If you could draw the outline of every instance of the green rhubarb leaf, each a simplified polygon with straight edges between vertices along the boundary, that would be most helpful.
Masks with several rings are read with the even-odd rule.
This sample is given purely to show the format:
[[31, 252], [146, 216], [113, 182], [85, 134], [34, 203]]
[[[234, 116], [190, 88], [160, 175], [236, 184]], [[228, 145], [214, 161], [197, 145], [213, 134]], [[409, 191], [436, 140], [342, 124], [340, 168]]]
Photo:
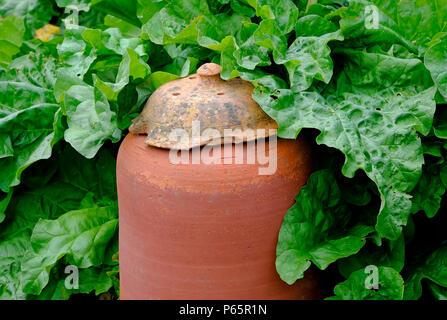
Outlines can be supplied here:
[[64, 273], [56, 276], [50, 280], [48, 284], [38, 296], [34, 296], [31, 298], [38, 300], [69, 300], [72, 294], [78, 294], [83, 293], [88, 294], [93, 293], [96, 295], [106, 292], [112, 287], [113, 283], [111, 278], [108, 274], [110, 268], [106, 267], [100, 268], [94, 267], [83, 269], [79, 269], [79, 271], [77, 279], [78, 289], [68, 289], [65, 282], [68, 280], [68, 274]]
[[114, 99], [116, 102], [119, 92], [132, 80], [140, 80], [140, 82], [146, 80], [149, 76], [151, 72], [150, 68], [138, 55], [133, 49], [127, 48], [126, 52], [124, 53], [123, 58], [119, 66], [115, 83], [104, 82], [95, 75], [94, 78], [95, 86], [99, 88], [105, 95], [109, 101]]
[[[353, 63], [345, 65], [345, 73], [340, 73], [335, 94], [326, 98], [315, 92], [302, 92], [298, 94], [288, 89], [270, 91], [262, 88], [256, 90], [254, 98], [268, 114], [278, 122], [279, 128], [278, 133], [280, 137], [295, 138], [302, 128], [315, 128], [321, 131], [316, 142], [341, 150], [345, 155], [345, 162], [342, 171], [345, 176], [352, 177], [358, 169], [364, 170], [370, 179], [374, 181], [378, 188], [382, 202], [376, 228], [382, 236], [392, 239], [397, 239], [410, 214], [411, 202], [409, 193], [416, 185], [419, 180], [424, 159], [421, 142], [415, 130], [423, 134], [429, 134], [436, 105], [434, 99], [436, 88], [426, 81], [426, 75], [421, 68], [423, 64], [412, 59], [402, 59], [375, 53], [356, 52], [352, 55]], [[392, 60], [396, 66], [394, 71], [406, 70], [406, 74], [391, 74], [386, 68]], [[353, 69], [357, 65], [364, 66], [364, 69]], [[377, 61], [372, 68], [371, 60]], [[417, 78], [411, 80], [411, 73]], [[371, 89], [375, 84], [375, 92]], [[377, 64], [382, 59], [383, 63]]]
[[195, 73], [199, 60], [193, 57], [185, 57], [179, 56], [174, 58], [172, 62], [164, 67], [163, 70], [164, 71], [169, 73], [174, 74], [180, 77], [184, 77], [190, 74]]
[[442, 183], [445, 188], [447, 188], [447, 163], [443, 162], [440, 168], [440, 178]]
[[283, 35], [281, 31], [277, 25], [274, 19], [269, 19], [261, 21], [258, 28], [253, 34], [254, 42], [257, 46], [263, 47], [273, 52], [273, 60], [278, 63], [285, 60], [285, 56], [287, 51], [287, 38]]
[[110, 105], [104, 93], [98, 87], [94, 87], [89, 85], [77, 78], [67, 74], [63, 74], [59, 76], [55, 85], [55, 95], [62, 107], [62, 110], [67, 117], [68, 128], [64, 134], [64, 139], [68, 142], [80, 153], [88, 158], [93, 158], [105, 141], [109, 139], [113, 142], [117, 142], [121, 136], [121, 131], [118, 127], [116, 113], [110, 109]]
[[104, 259], [105, 250], [109, 242], [115, 233], [118, 224], [117, 215], [117, 209], [114, 205], [109, 207], [95, 207], [67, 212], [55, 220], [40, 220], [33, 229], [33, 233], [31, 237], [31, 242], [34, 252], [27, 255], [22, 265], [23, 287], [24, 291], [31, 294], [39, 294], [49, 281], [49, 273], [51, 269], [60, 258], [66, 256], [69, 263], [82, 268], [101, 265]]
[[26, 298], [26, 296], [21, 287], [22, 283], [21, 278], [20, 262], [21, 260], [29, 250], [32, 250], [30, 240], [29, 242], [30, 232], [24, 228], [22, 231], [17, 230], [17, 232], [6, 237], [2, 236], [0, 243], [0, 300], [22, 300]]
[[442, 139], [447, 139], [447, 109], [445, 105], [441, 105], [438, 109], [438, 113], [439, 113], [434, 122], [435, 122], [433, 127], [435, 136]]
[[444, 162], [444, 158], [442, 154], [443, 147], [444, 143], [441, 141], [427, 141], [423, 143], [423, 147], [424, 155], [429, 155], [438, 158], [438, 163], [442, 163]]
[[240, 44], [236, 49], [233, 54], [237, 64], [241, 67], [250, 70], [254, 70], [256, 66], [267, 66], [271, 64], [270, 58], [268, 55], [268, 50], [267, 48], [256, 45], [255, 40], [253, 33], [257, 30], [258, 26], [257, 24], [246, 22], [244, 22], [238, 34], [237, 42]]
[[308, 37], [298, 37], [289, 47], [285, 56], [284, 60], [275, 61], [278, 63], [284, 64], [288, 72], [289, 76], [290, 88], [294, 91], [299, 92], [307, 89], [311, 86], [314, 79], [320, 80], [327, 84], [331, 80], [333, 72], [333, 62], [330, 56], [331, 51], [327, 44], [329, 41], [338, 40], [343, 40], [343, 35], [342, 37], [339, 30], [335, 32], [316, 37], [312, 36]]
[[[208, 49], [201, 47], [189, 45], [174, 44], [164, 46], [164, 50], [168, 53], [169, 59], [165, 59], [167, 58], [165, 54], [156, 60], [163, 66], [160, 71], [162, 71], [174, 74], [178, 76], [183, 77], [195, 72], [198, 66], [199, 61], [208, 57], [210, 52]], [[151, 50], [150, 55], [157, 53]], [[151, 60], [150, 63], [154, 63]]]
[[246, 17], [240, 16], [235, 14], [231, 16], [224, 14], [220, 14], [213, 16], [205, 16], [201, 18], [197, 25], [198, 34], [197, 35], [197, 42], [200, 46], [208, 48], [214, 50], [219, 50], [221, 41], [228, 36], [235, 36], [237, 32], [241, 29], [241, 24], [249, 22]]
[[[340, 11], [341, 20], [340, 25], [342, 31], [346, 38], [351, 39], [356, 47], [362, 47], [373, 44], [380, 43], [394, 44], [394, 43], [403, 45], [412, 52], [417, 52], [417, 47], [403, 35], [402, 31], [399, 27], [398, 22], [388, 15], [381, 6], [377, 6], [372, 2], [364, 0], [354, 0], [349, 2], [349, 6]], [[389, 2], [395, 2], [393, 0]]]
[[139, 37], [141, 34], [141, 28], [140, 28], [117, 17], [112, 15], [106, 15], [104, 18], [104, 25], [105, 25], [111, 28], [118, 28], [122, 34], [126, 37], [132, 38], [135, 37]]
[[86, 42], [81, 39], [80, 35], [75, 35], [77, 34], [67, 32], [62, 43], [57, 46], [58, 53], [60, 59], [62, 59], [67, 66], [63, 68], [64, 72], [70, 73], [77, 76], [81, 78], [87, 73], [91, 65], [97, 58], [95, 50], [88, 46], [87, 46]]
[[2, 91], [0, 98], [0, 134], [1, 140], [6, 142], [0, 158], [0, 189], [7, 193], [11, 186], [19, 185], [22, 172], [30, 165], [39, 160], [49, 158], [54, 145], [60, 137], [55, 132], [58, 120], [57, 113], [59, 106], [55, 100], [52, 92], [55, 81], [57, 67], [53, 58], [45, 58], [40, 55], [29, 54], [16, 59], [12, 62], [8, 71], [0, 72], [0, 87]]
[[447, 300], [447, 288], [434, 284], [436, 283], [430, 282], [429, 285], [429, 287], [434, 297], [439, 300]]
[[428, 218], [434, 217], [440, 208], [441, 204], [442, 197], [445, 193], [446, 189], [441, 179], [440, 170], [440, 166], [436, 164], [430, 164], [424, 166], [422, 175], [420, 180], [418, 184], [412, 193], [413, 197], [412, 202], [412, 213], [415, 213], [419, 211], [424, 211]]
[[138, 0], [137, 3], [137, 16], [143, 25], [149, 20], [159, 11], [166, 5], [166, 3], [162, 1], [154, 2], [155, 1]]
[[419, 299], [422, 293], [422, 280], [426, 279], [436, 284], [445, 288], [447, 287], [447, 247], [445, 246], [436, 250], [431, 254], [418, 266], [413, 269], [406, 281], [404, 298], [407, 300], [412, 300]]
[[438, 43], [430, 47], [425, 54], [424, 61], [427, 68], [431, 73], [434, 82], [437, 86], [440, 93], [443, 95], [444, 99], [447, 99], [447, 37], [444, 37], [444, 39]]
[[111, 104], [112, 109], [116, 110], [119, 129], [127, 129], [131, 123], [131, 120], [138, 115], [142, 101], [146, 100], [150, 93], [148, 90], [138, 90], [147, 85], [143, 82], [148, 79], [151, 73], [151, 69], [133, 49], [127, 48], [126, 52], [123, 57], [118, 69], [116, 78], [114, 83], [101, 80], [96, 74], [92, 74], [95, 87], [99, 88], [105, 95], [107, 99]]
[[[36, 30], [42, 27], [51, 20], [52, 16], [56, 13], [53, 8], [53, 4], [51, 0], [23, 0], [19, 1], [13, 0], [0, 0], [0, 17], [15, 16], [20, 17], [24, 24], [22, 24], [22, 37], [26, 28], [25, 36], [28, 40], [33, 37]], [[12, 34], [7, 34], [10, 39], [16, 37]], [[0, 47], [4, 47], [2, 43]]]
[[[140, 26], [140, 22], [137, 16], [137, 1], [110, 0], [75, 0], [82, 3], [85, 2], [90, 2], [91, 8], [110, 14], [138, 27]], [[64, 1], [74, 1], [72, 0], [61, 0]]]
[[[69, 233], [59, 235], [62, 242], [52, 242], [48, 239], [55, 247], [48, 247], [48, 252], [43, 249], [39, 250], [41, 263], [34, 253], [32, 246], [32, 234], [36, 224], [44, 222], [43, 226], [56, 224], [57, 219], [69, 212], [75, 212], [79, 210], [87, 216], [96, 212], [100, 215], [102, 211], [116, 207], [116, 195], [115, 160], [107, 150], [102, 150], [94, 160], [87, 160], [68, 145], [52, 164], [58, 171], [45, 183], [32, 189], [25, 188], [15, 192], [6, 210], [6, 219], [0, 226], [0, 298], [5, 299], [24, 299], [28, 295], [21, 289], [29, 283], [40, 280], [31, 278], [39, 274], [39, 279], [43, 279], [50, 274], [53, 264], [44, 264], [50, 260], [52, 253], [56, 254], [64, 248], [57, 246], [68, 239]], [[78, 252], [76, 261], [82, 264], [96, 259], [91, 253], [97, 252], [99, 259], [103, 249], [108, 256], [109, 244], [104, 249], [102, 240], [107, 240], [98, 232], [99, 238], [89, 244], [96, 247], [87, 248], [89, 241], [87, 229], [90, 222], [82, 224], [83, 219], [76, 219], [78, 225], [71, 230], [73, 237], [79, 235], [78, 246], [72, 246], [71, 252]], [[45, 280], [37, 286], [30, 290], [34, 293], [45, 287]], [[24, 259], [30, 259], [32, 254], [35, 264], [23, 265]], [[110, 215], [110, 221], [115, 220], [116, 208]], [[39, 180], [46, 180], [46, 173], [41, 173], [45, 176]], [[79, 258], [83, 253], [85, 258]], [[50, 230], [46, 228], [43, 232]]]
[[322, 36], [326, 34], [335, 32], [339, 29], [336, 24], [318, 15], [314, 14], [310, 14], [300, 18], [295, 26], [296, 37], [318, 37]]
[[211, 16], [207, 2], [196, 0], [184, 0], [186, 1], [181, 1], [169, 3], [163, 8], [155, 13], [142, 27], [143, 33], [147, 34], [151, 41], [157, 44], [182, 43], [189, 44], [197, 44], [198, 30], [197, 25], [203, 18], [203, 16]]
[[365, 245], [365, 236], [374, 230], [370, 226], [358, 225], [349, 228], [346, 224], [351, 214], [348, 208], [341, 203], [340, 190], [333, 175], [326, 169], [312, 174], [306, 186], [302, 187], [295, 199], [297, 201], [287, 212], [280, 230], [276, 252], [277, 256], [276, 267], [281, 279], [290, 284], [303, 277], [304, 271], [308, 269], [312, 262], [323, 271], [329, 265], [339, 259], [347, 257], [356, 253]]
[[256, 11], [256, 15], [260, 17], [265, 20], [270, 19], [274, 19], [279, 29], [282, 34], [286, 34], [293, 30], [295, 26], [298, 16], [299, 11], [295, 4], [290, 0], [250, 0], [246, 2], [251, 5]]
[[373, 278], [369, 279], [368, 277], [372, 277], [372, 273], [376, 270], [359, 270], [351, 274], [347, 280], [337, 285], [334, 289], [335, 296], [329, 298], [328, 300], [402, 300], [404, 291], [404, 282], [400, 274], [392, 268], [379, 266], [377, 269], [377, 278], [378, 282], [376, 288], [373, 287]]
[[373, 3], [383, 12], [398, 25], [399, 31], [402, 34], [412, 43], [423, 48], [433, 39], [435, 35], [442, 31], [446, 31], [447, 11], [447, 1], [443, 0], [425, 1], [410, 1], [388, 0], [374, 0]]
[[83, 40], [88, 44], [88, 46], [94, 49], [97, 55], [124, 55], [127, 49], [130, 48], [134, 50], [139, 56], [146, 56], [146, 46], [140, 37], [132, 36], [124, 36], [118, 28], [109, 28], [105, 30], [85, 28], [79, 28], [76, 32], [82, 31], [81, 35]]
[[[279, 135], [283, 137], [294, 138], [301, 128], [318, 128], [321, 132], [317, 139], [318, 143], [339, 149], [345, 153], [346, 160], [341, 172], [348, 177], [353, 177], [356, 170], [361, 168], [376, 183], [381, 194], [382, 206], [376, 227], [381, 234], [395, 240], [400, 234], [401, 226], [406, 224], [411, 205], [410, 195], [405, 193], [411, 191], [419, 180], [423, 159], [421, 141], [412, 127], [420, 122], [416, 116], [411, 115], [405, 119], [413, 118], [414, 120], [398, 122], [411, 108], [415, 108], [415, 114], [423, 114], [423, 109], [433, 113], [434, 103], [431, 99], [435, 92], [430, 89], [415, 96], [410, 100], [385, 92], [374, 95], [363, 95], [345, 94], [345, 100], [328, 102], [316, 93], [304, 93], [296, 94], [289, 90], [279, 90], [279, 98], [265, 94], [255, 93], [255, 98], [269, 115], [279, 122]], [[412, 107], [408, 108], [409, 103]]]
[[11, 199], [13, 193], [13, 189], [11, 189], [8, 193], [4, 194], [4, 196], [0, 201], [0, 223], [4, 221], [5, 217], [6, 217], [5, 212], [8, 206]]
[[374, 44], [401, 44], [414, 53], [423, 52], [434, 36], [440, 32], [446, 31], [447, 5], [446, 0], [426, 1], [372, 0], [374, 1], [356, 0], [351, 0], [348, 7], [339, 12], [341, 17], [340, 24], [341, 29], [345, 37], [352, 40], [352, 45], [356, 47]]
[[20, 50], [23, 40], [25, 29], [23, 19], [15, 16], [9, 16], [4, 19], [0, 19], [0, 67], [6, 67], [11, 63], [13, 56], [17, 54]]
[[363, 270], [370, 265], [378, 265], [392, 268], [399, 272], [403, 270], [405, 258], [405, 242], [404, 235], [403, 234], [396, 240], [388, 240], [384, 239], [380, 244], [373, 243], [372, 241], [367, 242], [367, 243], [358, 254], [349, 257], [338, 261], [338, 267], [341, 274], [346, 278], [347, 278], [354, 272], [361, 269]]

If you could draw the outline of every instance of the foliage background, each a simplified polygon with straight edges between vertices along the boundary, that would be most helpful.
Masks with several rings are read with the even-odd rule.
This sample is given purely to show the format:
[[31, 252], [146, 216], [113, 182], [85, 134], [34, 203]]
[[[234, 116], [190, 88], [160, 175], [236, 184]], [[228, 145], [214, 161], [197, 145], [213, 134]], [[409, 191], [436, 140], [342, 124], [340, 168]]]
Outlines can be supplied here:
[[[316, 172], [297, 196], [297, 203], [287, 212], [279, 236], [276, 265], [281, 278], [292, 284], [312, 265], [321, 270], [324, 296], [333, 299], [418, 299], [422, 297], [447, 298], [447, 274], [446, 221], [443, 198], [447, 184], [446, 146], [447, 132], [447, 1], [374, 0], [370, 1], [290, 0], [0, 0], [0, 278], [0, 299], [66, 299], [84, 294], [108, 299], [119, 298], [117, 238], [118, 218], [115, 182], [115, 159], [119, 142], [151, 93], [164, 82], [193, 73], [199, 64], [212, 61], [222, 65], [224, 79], [240, 76], [256, 86], [254, 98], [279, 124], [279, 137], [292, 138], [304, 133], [314, 143]], [[76, 291], [64, 287], [65, 267], [68, 263], [80, 268], [80, 287]], [[365, 289], [365, 267], [372, 264], [378, 266], [380, 285], [376, 290]], [[48, 22], [61, 28], [50, 39], [38, 40], [33, 36]], [[65, 23], [74, 17], [72, 8], [79, 10], [78, 27], [71, 27]]]

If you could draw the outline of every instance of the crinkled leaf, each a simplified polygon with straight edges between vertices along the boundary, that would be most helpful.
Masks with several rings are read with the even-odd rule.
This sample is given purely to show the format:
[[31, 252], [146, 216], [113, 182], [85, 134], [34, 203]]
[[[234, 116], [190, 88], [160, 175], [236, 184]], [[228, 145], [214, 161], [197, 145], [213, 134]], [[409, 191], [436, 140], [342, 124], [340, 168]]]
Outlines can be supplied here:
[[318, 37], [322, 36], [326, 34], [335, 32], [339, 29], [336, 24], [318, 15], [314, 14], [310, 14], [300, 18], [295, 26], [295, 32], [297, 37]]
[[275, 62], [284, 60], [287, 50], [287, 39], [281, 32], [274, 19], [262, 20], [257, 30], [253, 33], [254, 39], [254, 43], [259, 46], [263, 47], [273, 52], [273, 58]]
[[294, 3], [290, 0], [250, 0], [246, 1], [256, 10], [256, 15], [260, 17], [265, 20], [270, 19], [274, 19], [281, 33], [284, 34], [288, 33], [294, 29], [298, 16], [298, 9]]
[[338, 261], [338, 267], [341, 274], [346, 278], [348, 278], [350, 274], [358, 270], [363, 269], [369, 265], [378, 265], [392, 268], [397, 271], [400, 272], [404, 266], [405, 254], [405, 243], [404, 236], [403, 234], [396, 240], [383, 241], [380, 245], [369, 242], [364, 246], [360, 252], [355, 255], [349, 257]]
[[[333, 100], [331, 104], [315, 93], [305, 93], [295, 94], [290, 90], [280, 90], [280, 96], [276, 99], [271, 98], [269, 94], [256, 94], [255, 99], [263, 106], [265, 111], [279, 123], [279, 134], [284, 137], [295, 137], [301, 128], [318, 128], [321, 132], [317, 139], [318, 143], [337, 148], [345, 153], [346, 161], [342, 170], [346, 176], [352, 177], [357, 169], [363, 169], [376, 184], [381, 192], [382, 202], [381, 213], [378, 218], [377, 228], [380, 233], [392, 239], [399, 237], [401, 225], [405, 225], [411, 207], [410, 196], [405, 193], [412, 190], [419, 178], [423, 161], [422, 150], [420, 139], [414, 132], [412, 125], [420, 122], [416, 115], [425, 116], [424, 111], [433, 112], [434, 103], [430, 98], [435, 93], [430, 89], [412, 97], [411, 101], [388, 93], [379, 93], [373, 96], [345, 94], [346, 100], [339, 102]], [[413, 115], [409, 112], [408, 103], [416, 111]]]
[[34, 31], [43, 26], [50, 21], [55, 12], [53, 8], [53, 4], [51, 0], [0, 0], [0, 16], [3, 17], [15, 15], [15, 16], [22, 17], [24, 21], [23, 31], [27, 30], [25, 35], [27, 39], [34, 37]]
[[140, 36], [141, 32], [141, 28], [127, 22], [112, 15], [106, 15], [104, 18], [104, 25], [105, 25], [111, 28], [118, 28], [123, 35], [129, 38], [138, 37]]
[[329, 298], [329, 300], [402, 300], [404, 291], [404, 282], [400, 274], [394, 269], [388, 267], [378, 266], [378, 288], [376, 289], [367, 288], [372, 285], [368, 278], [372, 274], [363, 269], [352, 273], [347, 280], [337, 285], [334, 289], [335, 296]]
[[377, 6], [382, 11], [395, 22], [396, 22], [399, 28], [399, 32], [405, 36], [410, 42], [422, 47], [427, 45], [438, 32], [446, 31], [447, 11], [447, 1], [443, 0], [423, 1], [376, 0], [373, 1]]
[[127, 49], [123, 56], [123, 59], [120, 64], [115, 82], [116, 83], [104, 82], [95, 75], [94, 78], [95, 86], [99, 88], [104, 93], [108, 100], [117, 100], [118, 95], [121, 90], [132, 80], [138, 80], [141, 82], [145, 80], [150, 76], [151, 70], [149, 66], [143, 61], [133, 49], [127, 47]]
[[23, 290], [28, 293], [33, 294], [39, 294], [43, 287], [48, 283], [50, 270], [59, 259], [66, 255], [69, 262], [81, 268], [100, 265], [103, 261], [106, 247], [116, 230], [118, 220], [116, 219], [117, 213], [116, 207], [113, 206], [109, 207], [95, 207], [68, 212], [55, 220], [40, 220], [35, 227], [31, 239], [34, 252], [28, 255], [22, 265], [23, 285]]
[[349, 7], [339, 11], [342, 19], [340, 21], [341, 30], [346, 37], [353, 39], [353, 46], [361, 46], [373, 44], [391, 44], [395, 43], [403, 45], [411, 51], [416, 53], [422, 51], [435, 34], [445, 30], [447, 13], [447, 4], [446, 0], [424, 1], [375, 0], [374, 1], [358, 0], [349, 1]]
[[444, 162], [441, 166], [440, 169], [440, 178], [442, 183], [445, 188], [447, 188], [447, 163]]
[[240, 67], [251, 70], [254, 70], [256, 66], [267, 66], [271, 64], [270, 58], [268, 55], [268, 48], [258, 46], [255, 42], [255, 38], [253, 34], [259, 26], [253, 23], [243, 22], [239, 33], [239, 37], [238, 41], [241, 43], [238, 47], [234, 52], [233, 55], [236, 60], [236, 62]]
[[8, 193], [4, 194], [4, 196], [0, 201], [0, 224], [5, 218], [5, 212], [8, 206], [11, 199], [13, 193], [13, 189], [11, 189]]
[[72, 294], [87, 293], [93, 293], [96, 295], [106, 292], [112, 287], [112, 280], [108, 273], [110, 268], [105, 267], [103, 268], [92, 267], [84, 269], [80, 269], [78, 276], [78, 289], [68, 289], [65, 282], [67, 281], [68, 274], [60, 275], [60, 279], [54, 277], [43, 290], [35, 299], [40, 300], [68, 300]]
[[62, 43], [57, 46], [59, 56], [64, 62], [68, 66], [64, 68], [64, 72], [70, 73], [77, 76], [81, 78], [86, 74], [90, 67], [97, 57], [95, 51], [91, 47], [87, 47], [87, 44], [80, 37], [73, 34], [70, 37], [67, 33]]
[[434, 217], [440, 208], [441, 204], [442, 197], [445, 193], [446, 189], [441, 180], [440, 171], [440, 167], [436, 164], [432, 164], [424, 166], [422, 175], [416, 187], [412, 193], [413, 197], [412, 202], [412, 213], [415, 213], [419, 211], [424, 211], [426, 215], [430, 218]]
[[32, 250], [30, 240], [29, 242], [30, 234], [29, 230], [17, 231], [17, 232], [7, 237], [2, 237], [0, 243], [0, 300], [21, 300], [26, 298], [26, 294], [22, 290], [20, 262], [26, 253]]
[[174, 57], [173, 62], [163, 68], [163, 71], [173, 74], [174, 74], [180, 77], [184, 77], [196, 71], [199, 60], [193, 57]]
[[[97, 10], [102, 11], [117, 17], [129, 23], [139, 27], [141, 24], [137, 16], [137, 1], [131, 0], [133, 1], [113, 0], [90, 0], [92, 1], [86, 0], [91, 4], [92, 8]], [[87, 1], [85, 0], [76, 0], [79, 1]]]
[[139, 0], [137, 2], [137, 16], [143, 25], [150, 19], [151, 19], [153, 15], [159, 11], [165, 6], [165, 2], [161, 1], [157, 1], [157, 2], [153, 1]]
[[430, 282], [429, 285], [429, 287], [432, 292], [432, 293], [436, 299], [441, 300], [447, 300], [447, 288], [434, 284], [436, 283]]
[[25, 30], [23, 19], [15, 16], [10, 16], [0, 20], [0, 66], [6, 67], [11, 63], [13, 56], [18, 53], [23, 42], [23, 38]]
[[56, 74], [56, 66], [53, 59], [47, 59], [39, 55], [31, 54], [18, 58], [11, 63], [9, 71], [0, 73], [0, 87], [2, 91], [0, 98], [0, 135], [7, 144], [0, 159], [1, 166], [0, 173], [0, 189], [7, 192], [11, 186], [19, 185], [22, 172], [31, 164], [39, 160], [49, 158], [51, 154], [52, 147], [60, 137], [55, 131], [57, 127], [59, 106], [55, 100], [52, 92]]
[[202, 46], [211, 49], [215, 50], [219, 50], [222, 39], [228, 36], [234, 36], [239, 29], [240, 29], [242, 24], [249, 22], [246, 17], [235, 15], [229, 16], [225, 14], [219, 14], [221, 15], [209, 16], [205, 16], [201, 18], [197, 25], [198, 34], [197, 35], [197, 43]]
[[277, 63], [283, 63], [288, 71], [290, 86], [292, 90], [297, 92], [305, 90], [311, 86], [314, 79], [329, 83], [333, 73], [333, 62], [330, 56], [331, 51], [327, 44], [331, 40], [344, 40], [339, 31], [334, 32], [317, 37], [312, 36], [308, 37], [299, 37], [292, 43], [288, 49], [284, 60], [277, 61]]
[[405, 290], [404, 298], [410, 300], [419, 299], [422, 293], [422, 286], [421, 282], [423, 279], [427, 279], [443, 287], [447, 287], [447, 247], [445, 246], [441, 248], [436, 250], [424, 261], [410, 273], [410, 276], [406, 279]]
[[180, 1], [172, 2], [154, 14], [142, 27], [143, 32], [147, 34], [152, 42], [158, 44], [181, 43], [185, 43], [196, 44], [198, 35], [197, 25], [204, 16], [211, 16], [207, 2], [198, 0], [182, 0]]
[[[420, 68], [424, 64], [373, 53], [353, 54], [356, 62], [383, 59], [384, 63], [391, 60], [400, 68], [408, 70], [405, 76], [398, 74], [391, 78], [387, 63], [376, 65], [372, 71], [366, 63], [365, 70], [359, 70], [340, 75], [337, 90], [338, 95], [325, 98], [314, 92], [303, 92], [296, 94], [289, 89], [270, 91], [260, 88], [255, 92], [254, 98], [268, 114], [279, 123], [278, 135], [285, 138], [295, 138], [302, 128], [316, 128], [321, 132], [317, 139], [317, 143], [340, 149], [345, 155], [345, 163], [341, 172], [348, 177], [353, 177], [357, 169], [362, 169], [377, 184], [382, 200], [382, 204], [376, 227], [380, 234], [390, 239], [398, 239], [402, 225], [406, 224], [411, 207], [409, 192], [414, 188], [420, 178], [423, 159], [421, 142], [415, 130], [425, 134], [430, 130], [436, 105], [434, 101], [435, 87], [429, 87], [430, 83], [426, 83]], [[379, 83], [382, 78], [384, 85], [391, 82], [394, 86], [374, 92], [370, 89], [371, 83]], [[407, 86], [411, 83], [410, 76], [412, 71], [416, 77], [414, 86]], [[350, 70], [354, 65], [347, 64], [346, 70]]]
[[447, 139], [447, 110], [446, 105], [442, 105], [438, 107], [438, 111], [439, 113], [435, 120], [434, 126], [433, 127], [435, 136], [442, 139]]
[[[80, 209], [103, 212], [105, 206], [116, 207], [115, 159], [105, 150], [100, 152], [95, 160], [87, 160], [68, 146], [62, 153], [56, 163], [58, 169], [56, 174], [51, 181], [42, 186], [16, 193], [8, 205], [6, 219], [0, 226], [0, 297], [7, 299], [21, 299], [27, 297], [22, 288], [28, 281], [22, 277], [23, 273], [31, 272], [38, 273], [44, 278], [49, 274], [51, 267], [44, 263], [35, 265], [35, 269], [30, 271], [21, 265], [26, 254], [28, 256], [33, 252], [31, 245], [31, 233], [39, 221], [45, 221], [49, 223], [56, 220], [67, 212]], [[112, 249], [108, 243], [106, 248], [90, 248], [101, 255], [102, 250], [106, 251]], [[85, 260], [81, 260], [82, 263], [94, 260], [86, 251]], [[81, 246], [77, 246], [77, 251], [82, 250]], [[85, 244], [89, 243], [84, 235]], [[46, 285], [41, 281], [41, 288]], [[71, 231], [77, 233], [76, 228]], [[82, 219], [76, 220], [79, 224]], [[76, 227], [83, 228], [82, 224]], [[48, 254], [53, 253], [52, 248]]]
[[90, 86], [78, 79], [66, 74], [62, 74], [58, 79], [55, 86], [55, 95], [58, 99], [67, 118], [68, 129], [64, 132], [64, 138], [68, 142], [80, 153], [88, 158], [92, 158], [108, 138], [113, 142], [117, 142], [121, 136], [121, 131], [118, 127], [116, 113], [111, 110], [109, 103], [104, 94], [99, 88]]
[[127, 49], [130, 48], [136, 51], [139, 56], [146, 56], [145, 45], [142, 40], [138, 37], [128, 37], [124, 36], [118, 28], [109, 28], [105, 30], [95, 29], [83, 28], [82, 35], [82, 39], [90, 46], [94, 49], [97, 55], [114, 55], [112, 54], [124, 55]]
[[433, 80], [437, 86], [439, 91], [446, 100], [447, 98], [447, 36], [442, 41], [430, 47], [425, 54], [424, 61], [427, 68], [431, 73]]
[[332, 174], [328, 171], [324, 170], [312, 174], [306, 186], [302, 187], [295, 199], [296, 203], [288, 210], [280, 230], [276, 252], [277, 256], [276, 267], [281, 278], [290, 285], [303, 276], [303, 272], [311, 265], [311, 261], [321, 269], [326, 269], [329, 264], [341, 258], [347, 257], [358, 252], [363, 246], [365, 242], [365, 236], [374, 229], [364, 225], [357, 225], [349, 228], [346, 223], [351, 214], [348, 208], [340, 202], [341, 197], [339, 189]]

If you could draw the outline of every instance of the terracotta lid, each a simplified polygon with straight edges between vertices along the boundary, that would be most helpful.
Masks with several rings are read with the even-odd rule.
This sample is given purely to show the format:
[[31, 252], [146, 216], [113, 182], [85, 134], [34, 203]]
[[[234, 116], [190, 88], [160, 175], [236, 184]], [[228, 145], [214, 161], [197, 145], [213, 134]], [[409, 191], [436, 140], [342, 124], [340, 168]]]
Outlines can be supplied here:
[[268, 116], [252, 98], [253, 86], [247, 81], [237, 78], [225, 81], [220, 78], [221, 67], [213, 63], [208, 63], [201, 66], [196, 73], [187, 77], [171, 81], [158, 88], [150, 97], [140, 115], [134, 119], [129, 131], [135, 134], [147, 134], [146, 144], [163, 148], [188, 149], [199, 146], [220, 144], [224, 142], [224, 136], [229, 134], [228, 128], [232, 130], [233, 142], [248, 141], [266, 137], [276, 132], [272, 129], [277, 129], [277, 123]]

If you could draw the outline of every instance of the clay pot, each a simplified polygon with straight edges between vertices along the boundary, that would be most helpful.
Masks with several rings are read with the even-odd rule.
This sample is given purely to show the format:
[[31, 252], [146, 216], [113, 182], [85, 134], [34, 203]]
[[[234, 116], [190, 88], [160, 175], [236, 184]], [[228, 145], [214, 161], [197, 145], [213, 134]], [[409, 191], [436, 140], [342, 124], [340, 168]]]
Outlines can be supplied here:
[[[233, 157], [240, 151], [247, 155], [249, 147], [264, 145], [260, 142], [268, 137], [267, 150], [275, 145], [277, 125], [252, 98], [253, 87], [249, 82], [236, 78], [227, 81], [220, 79], [221, 66], [212, 63], [201, 65], [196, 74], [164, 84], [152, 94], [141, 114], [135, 119], [119, 151], [117, 165], [117, 177], [120, 223], [120, 290], [122, 299], [312, 299], [318, 297], [318, 280], [309, 270], [303, 279], [290, 286], [281, 281], [275, 269], [275, 253], [278, 234], [285, 212], [292, 206], [294, 197], [307, 181], [311, 170], [310, 150], [304, 140], [277, 140], [275, 170], [267, 174], [261, 174], [259, 158], [254, 164], [244, 160], [240, 165]], [[169, 149], [203, 150], [212, 145], [218, 162], [173, 164]], [[186, 137], [180, 144], [172, 142], [171, 132], [180, 128]], [[212, 139], [205, 132], [210, 128], [219, 136]], [[230, 141], [226, 139], [225, 132], [228, 128], [234, 131]], [[230, 155], [225, 153], [225, 146], [229, 147]], [[200, 130], [195, 129], [198, 122]]]
[[[117, 162], [117, 177], [119, 202], [120, 282], [121, 299], [314, 299], [319, 297], [318, 280], [311, 271], [306, 272], [305, 277], [291, 286], [281, 281], [275, 269], [275, 253], [279, 229], [286, 211], [290, 208], [299, 189], [306, 183], [311, 171], [310, 149], [303, 139], [293, 140], [277, 139], [277, 169], [274, 175], [258, 175], [258, 164], [171, 164], [169, 160], [169, 150], [148, 146], [145, 142], [145, 136], [130, 133], [121, 144]], [[233, 145], [233, 152], [238, 148], [247, 148], [246, 144]]]

